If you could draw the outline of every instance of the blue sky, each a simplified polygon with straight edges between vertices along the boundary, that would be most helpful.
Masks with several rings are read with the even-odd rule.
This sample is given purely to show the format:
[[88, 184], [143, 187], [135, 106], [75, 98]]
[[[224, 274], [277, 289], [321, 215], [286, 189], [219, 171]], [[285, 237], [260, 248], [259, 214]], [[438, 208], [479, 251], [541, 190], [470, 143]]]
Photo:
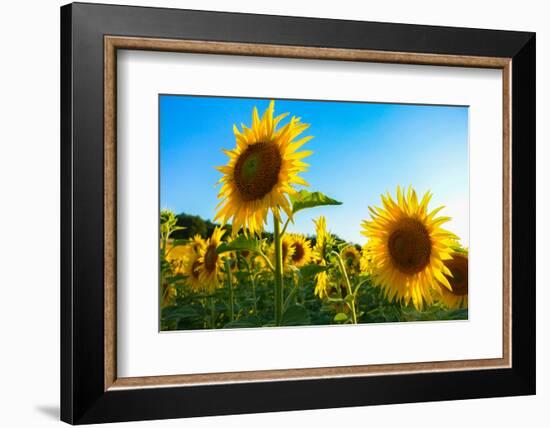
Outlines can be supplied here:
[[[315, 152], [305, 160], [312, 166], [302, 175], [311, 185], [309, 190], [320, 191], [344, 204], [340, 206], [320, 207], [297, 213], [295, 224], [288, 228], [292, 231], [313, 234], [314, 228], [312, 220], [320, 215], [326, 215], [329, 229], [344, 239], [360, 244], [366, 241], [360, 233], [360, 222], [369, 216], [367, 206], [380, 204], [380, 194], [389, 191], [394, 195], [397, 185], [412, 186], [420, 193], [430, 190], [435, 194], [429, 208], [446, 205], [442, 213], [453, 218], [446, 227], [460, 236], [464, 245], [468, 245], [468, 107], [286, 100], [275, 100], [275, 114], [286, 112], [300, 117], [312, 126], [302, 135], [314, 135], [313, 139], [302, 148]], [[252, 109], [256, 105], [262, 115], [270, 100], [256, 99], [160, 95], [160, 205], [177, 213], [184, 212], [210, 219], [214, 218], [218, 189], [215, 185], [221, 174], [213, 167], [226, 164], [228, 158], [220, 149], [234, 149], [235, 140], [232, 130], [233, 124], [250, 126]]]

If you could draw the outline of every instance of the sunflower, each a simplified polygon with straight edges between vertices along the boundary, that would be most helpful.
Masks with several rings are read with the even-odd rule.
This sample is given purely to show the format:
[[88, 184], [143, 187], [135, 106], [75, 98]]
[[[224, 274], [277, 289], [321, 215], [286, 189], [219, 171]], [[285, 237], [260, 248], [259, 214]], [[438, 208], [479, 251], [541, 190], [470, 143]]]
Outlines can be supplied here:
[[204, 245], [196, 248], [193, 243], [186, 245], [184, 248], [186, 252], [183, 260], [181, 273], [187, 277], [187, 282], [191, 289], [196, 292], [201, 290], [202, 288], [200, 277], [200, 272], [202, 268], [202, 264], [200, 261], [200, 252], [203, 247], [207, 244], [203, 241]]
[[373, 221], [364, 221], [362, 234], [369, 238], [372, 254], [373, 272], [376, 284], [383, 288], [386, 298], [390, 301], [397, 300], [406, 306], [411, 300], [416, 309], [422, 310], [424, 303], [432, 303], [431, 291], [438, 286], [438, 282], [451, 290], [451, 286], [446, 276], [451, 274], [443, 262], [452, 258], [451, 241], [457, 237], [440, 226], [451, 219], [447, 217], [437, 217], [438, 212], [445, 207], [440, 207], [428, 213], [428, 204], [433, 194], [427, 192], [419, 203], [416, 193], [410, 186], [406, 194], [397, 186], [397, 202], [389, 193], [381, 196], [383, 208], [369, 207]]
[[172, 246], [172, 242], [168, 242], [166, 245], [165, 254], [165, 260], [170, 263], [171, 269], [174, 274], [183, 273], [183, 267], [184, 261], [187, 256], [187, 251], [186, 246], [180, 245], [176, 246]]
[[[288, 235], [284, 235], [281, 240], [281, 246], [283, 265], [287, 265], [290, 261], [294, 254], [295, 249], [294, 249], [292, 240]], [[273, 247], [273, 255], [274, 253], [274, 245]]]
[[[292, 238], [288, 234], [284, 234], [281, 240], [281, 248], [282, 254], [283, 266], [288, 267], [294, 254], [294, 250]], [[269, 248], [269, 252], [272, 262], [275, 263], [275, 246], [273, 242]]]
[[[330, 240], [330, 235], [327, 230], [326, 225], [326, 220], [324, 216], [320, 216], [318, 219], [314, 220], [316, 231], [316, 243], [314, 249], [314, 253], [317, 264], [321, 266], [326, 266], [325, 254]], [[315, 279], [316, 285], [313, 293], [321, 299], [328, 296], [329, 288], [329, 279], [328, 274], [325, 270], [316, 274]]]
[[326, 255], [326, 249], [331, 237], [330, 233], [327, 231], [326, 220], [324, 216], [319, 216], [319, 218], [313, 220], [315, 225], [316, 235], [316, 241], [315, 245], [313, 249], [315, 257], [318, 260], [324, 259]]
[[[314, 295], [318, 296], [321, 299], [328, 297], [328, 293], [330, 288], [329, 283], [328, 273], [326, 271], [322, 271], [315, 276], [316, 284], [314, 291]], [[323, 262], [323, 267], [325, 264]]]
[[372, 273], [372, 250], [369, 244], [365, 244], [362, 248], [361, 252], [360, 265], [360, 272], [370, 274]]
[[451, 271], [452, 276], [447, 277], [453, 290], [450, 290], [444, 286], [439, 287], [437, 299], [450, 309], [456, 309], [468, 306], [468, 253], [453, 253], [453, 259], [445, 261], [445, 265]]
[[179, 245], [173, 246], [171, 241], [168, 242], [166, 248], [166, 260], [171, 264], [173, 273], [176, 274], [186, 274], [186, 259], [194, 255], [199, 253], [201, 247], [205, 245], [205, 241], [197, 234], [192, 238], [188, 244], [184, 245]]
[[349, 273], [358, 273], [360, 268], [360, 261], [361, 257], [359, 251], [353, 245], [349, 245], [342, 250], [340, 254], [348, 272]]
[[212, 291], [216, 288], [220, 286], [219, 279], [219, 275], [223, 262], [222, 257], [217, 253], [217, 249], [220, 244], [225, 231], [219, 227], [216, 227], [213, 232], [210, 238], [206, 241], [205, 245], [201, 248], [198, 260], [200, 264], [199, 269], [199, 278], [203, 288], [208, 291]]
[[290, 261], [294, 266], [299, 267], [303, 266], [309, 263], [312, 259], [313, 255], [311, 246], [311, 242], [302, 235], [296, 234], [290, 235], [291, 243], [293, 250]]
[[216, 168], [225, 175], [218, 182], [221, 186], [218, 196], [219, 202], [215, 219], [226, 223], [232, 220], [232, 232], [234, 236], [242, 228], [254, 234], [262, 232], [270, 208], [280, 222], [280, 208], [291, 218], [292, 212], [288, 196], [296, 192], [292, 185], [309, 185], [298, 174], [307, 170], [308, 165], [301, 160], [310, 155], [312, 151], [296, 151], [313, 137], [309, 136], [295, 140], [309, 125], [300, 122], [300, 118], [294, 117], [285, 125], [277, 129], [279, 123], [288, 113], [274, 117], [274, 101], [271, 102], [260, 120], [256, 107], [253, 109], [251, 129], [242, 124], [242, 132], [234, 125], [233, 129], [236, 139], [236, 147], [232, 150], [223, 150], [229, 157], [229, 164]]

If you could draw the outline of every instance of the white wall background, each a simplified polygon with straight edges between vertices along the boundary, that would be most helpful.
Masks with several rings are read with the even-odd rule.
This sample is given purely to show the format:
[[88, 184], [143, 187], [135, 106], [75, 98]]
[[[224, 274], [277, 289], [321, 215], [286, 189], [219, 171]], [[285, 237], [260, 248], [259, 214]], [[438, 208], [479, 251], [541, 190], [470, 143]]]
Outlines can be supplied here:
[[[0, 214], [0, 425], [8, 427], [41, 427], [59, 424], [59, 99], [59, 7], [63, 2], [56, 0], [28, 1], [22, 2], [3, 2], [0, 11], [1, 52], [0, 81], [0, 192], [2, 199]], [[544, 406], [550, 404], [550, 369], [547, 364], [550, 350], [549, 315], [544, 310], [545, 300], [549, 298], [548, 277], [542, 269], [550, 256], [550, 251], [545, 242], [550, 239], [548, 221], [550, 206], [544, 197], [548, 197], [550, 151], [548, 146], [549, 130], [548, 126], [550, 86], [549, 77], [550, 30], [545, 2], [534, 0], [513, 1], [507, 0], [444, 2], [433, 0], [370, 2], [343, 0], [336, 2], [281, 0], [274, 2], [207, 0], [161, 0], [127, 1], [128, 4], [304, 16], [533, 31], [537, 31], [537, 142], [537, 224], [538, 238], [537, 247], [538, 395], [534, 397], [508, 398], [341, 409], [145, 422], [139, 426], [178, 427], [212, 427], [339, 426], [352, 423], [362, 426], [455, 427], [475, 426], [486, 423], [504, 428], [524, 425], [541, 426], [550, 419]]]

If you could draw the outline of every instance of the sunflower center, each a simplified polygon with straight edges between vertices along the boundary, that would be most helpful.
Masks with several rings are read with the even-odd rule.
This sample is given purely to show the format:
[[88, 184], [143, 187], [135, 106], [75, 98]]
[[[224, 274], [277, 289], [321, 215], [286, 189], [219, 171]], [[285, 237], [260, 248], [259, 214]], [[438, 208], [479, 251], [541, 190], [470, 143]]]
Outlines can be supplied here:
[[303, 246], [299, 244], [295, 244], [294, 247], [294, 252], [292, 256], [292, 261], [295, 262], [300, 262], [303, 258], [305, 254], [305, 252]]
[[429, 234], [425, 227], [420, 221], [411, 218], [407, 218], [400, 221], [398, 225], [391, 234], [388, 240], [388, 245], [389, 251], [393, 264], [400, 272], [410, 275], [420, 272], [429, 264], [431, 252], [431, 242]]
[[212, 245], [209, 245], [205, 253], [204, 260], [204, 265], [206, 270], [210, 272], [214, 271], [216, 267], [216, 263], [218, 259], [218, 255], [216, 251], [216, 246], [211, 244]]
[[235, 165], [234, 180], [242, 198], [245, 202], [260, 199], [270, 192], [277, 182], [282, 163], [281, 155], [276, 144], [272, 142], [259, 142], [249, 146], [239, 157]]
[[455, 255], [453, 259], [446, 262], [446, 264], [453, 276], [449, 281], [451, 285], [453, 294], [459, 296], [463, 296], [468, 294], [468, 259], [461, 255]]

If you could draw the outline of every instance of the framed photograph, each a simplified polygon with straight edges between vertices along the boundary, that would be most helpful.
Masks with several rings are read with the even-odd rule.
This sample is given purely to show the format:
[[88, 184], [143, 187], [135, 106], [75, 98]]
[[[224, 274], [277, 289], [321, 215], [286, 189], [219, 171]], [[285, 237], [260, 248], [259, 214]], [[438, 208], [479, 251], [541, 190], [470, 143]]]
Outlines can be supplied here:
[[75, 424], [535, 394], [535, 37], [533, 33], [75, 3], [61, 7], [61, 190], [62, 194], [61, 373], [61, 419]]

